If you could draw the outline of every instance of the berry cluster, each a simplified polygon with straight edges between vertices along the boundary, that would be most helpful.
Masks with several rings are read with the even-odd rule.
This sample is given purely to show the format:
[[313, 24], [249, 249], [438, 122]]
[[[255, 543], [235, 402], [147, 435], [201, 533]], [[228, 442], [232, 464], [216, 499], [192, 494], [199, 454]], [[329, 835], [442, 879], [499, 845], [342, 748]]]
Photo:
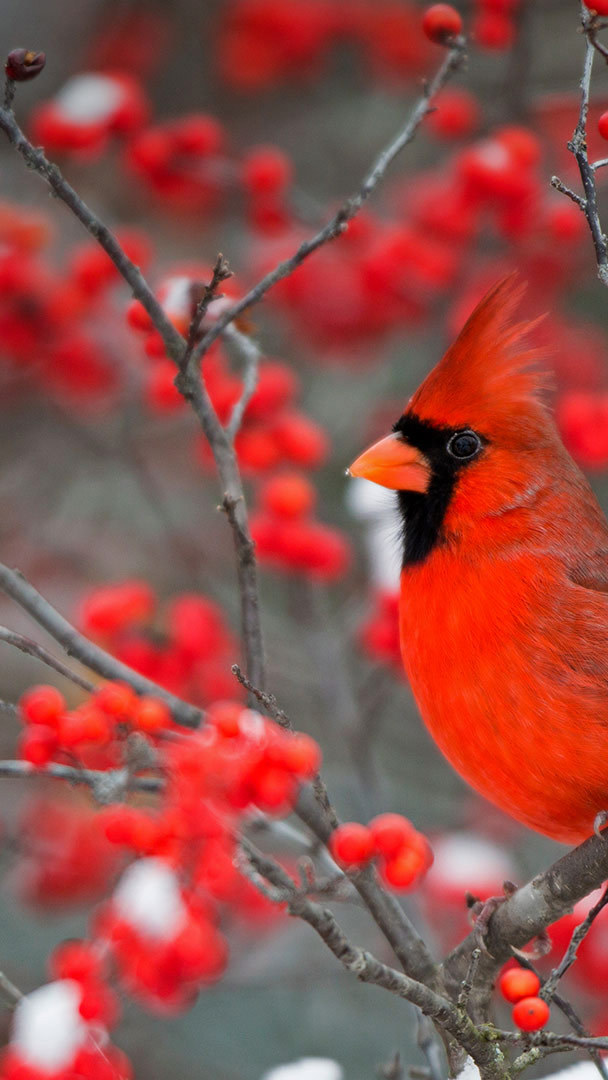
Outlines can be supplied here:
[[400, 646], [398, 613], [399, 593], [386, 590], [380, 590], [371, 596], [372, 610], [358, 628], [359, 645], [370, 659], [387, 667], [398, 677], [403, 677], [403, 666]]
[[126, 684], [109, 682], [91, 695], [87, 702], [69, 710], [62, 694], [55, 687], [44, 685], [33, 687], [22, 696], [19, 703], [19, 712], [24, 728], [19, 745], [20, 756], [36, 767], [42, 767], [62, 755], [81, 754], [90, 748], [107, 749], [122, 733], [121, 729], [126, 727], [152, 735], [171, 726], [171, 713], [161, 699], [153, 697], [138, 697]]
[[260, 510], [252, 515], [250, 525], [260, 562], [288, 573], [303, 574], [317, 581], [332, 581], [344, 576], [350, 561], [350, 545], [340, 531], [315, 521], [313, 515], [316, 499], [316, 491], [306, 476], [297, 472], [281, 472], [265, 481], [259, 489]]
[[200, 705], [235, 694], [235, 681], [229, 668], [238, 654], [238, 646], [227, 625], [221, 608], [206, 596], [192, 593], [179, 594], [161, 608], [158, 597], [147, 583], [133, 580], [93, 588], [81, 600], [79, 623], [87, 634], [99, 641], [122, 661], [150, 679], [181, 697]]
[[381, 879], [390, 887], [404, 892], [415, 887], [433, 863], [433, 854], [427, 839], [416, 830], [409, 820], [395, 813], [385, 813], [376, 817], [366, 826], [353, 822], [344, 823], [336, 828], [330, 838], [329, 847], [332, 855], [340, 867], [351, 871], [361, 869], [376, 859]]
[[538, 996], [541, 985], [538, 976], [533, 972], [517, 966], [508, 968], [502, 975], [499, 981], [499, 987], [504, 998], [509, 1002], [515, 1004], [512, 1013], [513, 1023], [523, 1031], [535, 1031], [544, 1027], [548, 1022], [550, 1015], [550, 1009], [546, 1002]]
[[211, 116], [202, 113], [188, 115], [140, 130], [127, 147], [125, 162], [127, 170], [145, 190], [162, 204], [173, 209], [201, 214], [217, 208], [230, 176], [230, 163], [226, 155], [225, 134], [219, 122]]
[[421, 32], [419, 12], [413, 5], [386, 0], [360, 0], [358, 4], [344, 5], [338, 0], [294, 0], [287, 9], [279, 0], [233, 0], [225, 16], [219, 38], [219, 63], [221, 77], [230, 88], [244, 92], [263, 91], [291, 79], [308, 80], [318, 77], [330, 50], [339, 44], [350, 43], [359, 49], [371, 74], [386, 81], [410, 80], [419, 74], [427, 59], [426, 43]]
[[35, 143], [42, 143], [49, 154], [74, 152], [90, 160], [103, 153], [112, 137], [124, 138], [137, 132], [148, 120], [149, 106], [139, 82], [127, 73], [116, 74], [91, 71], [73, 76], [63, 85], [54, 98], [36, 107], [30, 118], [31, 137]]
[[52, 966], [70, 971], [70, 975], [62, 975], [22, 998], [17, 1005], [12, 1019], [10, 1041], [3, 1053], [0, 1066], [3, 1080], [71, 1080], [76, 1077], [86, 1080], [131, 1080], [132, 1070], [128, 1058], [109, 1041], [109, 1031], [118, 1018], [117, 1002], [113, 994], [99, 978], [100, 961], [94, 950], [84, 943], [74, 942], [61, 947], [51, 959]]

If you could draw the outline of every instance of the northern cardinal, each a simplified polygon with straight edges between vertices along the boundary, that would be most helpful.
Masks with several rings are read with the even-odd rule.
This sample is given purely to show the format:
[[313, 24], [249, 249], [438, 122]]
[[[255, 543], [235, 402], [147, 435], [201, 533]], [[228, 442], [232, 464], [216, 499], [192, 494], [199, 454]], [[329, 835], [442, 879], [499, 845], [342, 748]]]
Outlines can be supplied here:
[[532, 828], [563, 842], [578, 842], [593, 832], [595, 816], [608, 809], [608, 525], [591, 489], [562, 444], [542, 394], [542, 377], [532, 366], [536, 356], [525, 340], [532, 324], [513, 321], [523, 288], [511, 277], [496, 285], [478, 305], [453, 345], [416, 391], [390, 434], [365, 451], [350, 467], [350, 473], [396, 490], [403, 527], [403, 564], [400, 589], [400, 628], [403, 662], [420, 711], [435, 741], [458, 772], [486, 798]]

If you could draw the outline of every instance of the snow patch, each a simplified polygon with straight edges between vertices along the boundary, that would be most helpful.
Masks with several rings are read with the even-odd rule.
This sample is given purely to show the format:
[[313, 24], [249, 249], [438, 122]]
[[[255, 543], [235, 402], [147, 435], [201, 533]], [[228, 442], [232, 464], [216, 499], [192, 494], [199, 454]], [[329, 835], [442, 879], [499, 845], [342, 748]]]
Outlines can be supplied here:
[[187, 916], [177, 878], [167, 863], [159, 858], [152, 857], [137, 860], [124, 872], [113, 894], [112, 903], [118, 915], [132, 925], [143, 934], [160, 941], [172, 939], [178, 933]]
[[324, 1058], [306, 1057], [293, 1062], [277, 1066], [264, 1074], [262, 1080], [342, 1080], [343, 1071], [340, 1065], [332, 1059]]
[[121, 107], [124, 99], [124, 88], [114, 79], [107, 76], [92, 74], [87, 74], [74, 77], [68, 80], [53, 100], [63, 113], [63, 118], [76, 124], [98, 123], [108, 119]]
[[55, 1073], [68, 1067], [87, 1038], [90, 1029], [78, 1012], [82, 992], [81, 986], [73, 980], [59, 980], [40, 987], [20, 1000], [14, 1012], [11, 1043], [24, 1063], [48, 1073]]
[[467, 832], [456, 832], [439, 837], [433, 844], [434, 863], [427, 876], [427, 883], [432, 886], [437, 886], [446, 881], [452, 887], [477, 890], [483, 892], [485, 888], [493, 889], [503, 881], [512, 877], [515, 871], [511, 861], [500, 848], [483, 838]]

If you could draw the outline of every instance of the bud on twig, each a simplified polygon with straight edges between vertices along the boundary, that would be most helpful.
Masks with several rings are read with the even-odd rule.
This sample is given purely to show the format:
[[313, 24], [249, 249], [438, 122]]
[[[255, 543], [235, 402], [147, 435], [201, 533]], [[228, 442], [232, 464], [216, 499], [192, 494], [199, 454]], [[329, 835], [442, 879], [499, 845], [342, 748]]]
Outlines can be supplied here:
[[42, 71], [46, 63], [46, 57], [44, 52], [37, 52], [30, 50], [19, 48], [10, 51], [6, 59], [5, 70], [7, 78], [16, 82], [26, 81], [35, 77]]

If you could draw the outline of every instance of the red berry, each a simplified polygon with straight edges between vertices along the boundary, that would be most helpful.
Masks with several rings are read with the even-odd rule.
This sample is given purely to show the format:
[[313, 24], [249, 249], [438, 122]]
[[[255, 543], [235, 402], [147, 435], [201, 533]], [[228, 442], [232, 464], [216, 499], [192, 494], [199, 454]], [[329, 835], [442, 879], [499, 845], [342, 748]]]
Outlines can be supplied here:
[[370, 829], [363, 825], [355, 822], [348, 822], [337, 827], [332, 834], [329, 841], [329, 849], [336, 862], [343, 868], [355, 868], [362, 867], [370, 861], [374, 852], [374, 841]]
[[167, 705], [160, 699], [150, 696], [144, 696], [139, 699], [132, 715], [132, 723], [135, 728], [146, 733], [155, 733], [171, 726], [171, 713]]
[[280, 454], [290, 462], [303, 468], [315, 468], [322, 464], [329, 451], [329, 442], [325, 433], [313, 420], [301, 413], [294, 411], [285, 411], [276, 420], [273, 425], [273, 434]]
[[127, 322], [133, 329], [144, 332], [150, 331], [153, 327], [152, 320], [139, 300], [134, 299], [129, 304], [127, 310]]
[[260, 500], [263, 509], [279, 518], [290, 519], [302, 518], [311, 512], [316, 502], [316, 492], [313, 486], [307, 478], [299, 473], [292, 472], [278, 475], [266, 481], [261, 491]]
[[54, 979], [72, 979], [79, 982], [86, 981], [99, 976], [103, 967], [103, 961], [97, 948], [90, 942], [77, 939], [63, 941], [51, 953], [49, 959], [49, 971]]
[[524, 168], [531, 168], [538, 164], [541, 157], [541, 147], [537, 135], [525, 126], [510, 125], [500, 128], [495, 134], [497, 141], [508, 150], [513, 161], [518, 165]]
[[608, 139], [608, 111], [604, 111], [600, 116], [598, 120], [598, 131], [602, 138]]
[[149, 409], [153, 412], [159, 414], [175, 413], [186, 406], [186, 401], [175, 385], [176, 368], [172, 361], [163, 356], [152, 368], [147, 375], [147, 380], [144, 391], [144, 399]]
[[240, 721], [243, 711], [243, 705], [237, 702], [229, 701], [218, 701], [209, 706], [207, 713], [207, 721], [212, 724], [224, 738], [233, 738], [241, 734], [241, 728]]
[[44, 725], [52, 727], [56, 727], [59, 720], [66, 708], [66, 702], [62, 695], [55, 687], [48, 685], [39, 685], [31, 688], [22, 695], [19, 702], [20, 711], [23, 721], [27, 723]]
[[506, 15], [497, 11], [485, 11], [478, 14], [472, 27], [472, 35], [480, 47], [492, 51], [504, 51], [512, 47], [516, 36], [515, 23]]
[[455, 88], [444, 92], [439, 96], [437, 109], [428, 116], [427, 124], [431, 131], [440, 138], [451, 139], [462, 138], [472, 134], [479, 124], [480, 118], [480, 107], [474, 95], [465, 89]]
[[282, 761], [289, 770], [299, 776], [310, 779], [315, 776], [321, 766], [321, 751], [315, 740], [305, 733], [295, 733], [285, 741], [282, 751]]
[[19, 756], [36, 767], [43, 767], [50, 761], [58, 746], [58, 738], [56, 730], [46, 726], [35, 724], [29, 724], [25, 730], [19, 741]]
[[550, 1011], [549, 1007], [545, 1001], [538, 997], [532, 996], [521, 999], [515, 1005], [512, 1012], [513, 1023], [523, 1031], [535, 1031], [545, 1026], [548, 1021], [550, 1015]]
[[422, 29], [428, 39], [437, 44], [444, 45], [462, 32], [463, 25], [461, 16], [455, 8], [448, 4], [439, 3], [433, 5], [425, 11], [422, 21]]
[[292, 167], [289, 158], [277, 147], [269, 145], [257, 147], [249, 151], [243, 161], [243, 182], [246, 189], [254, 196], [266, 196], [284, 191], [290, 182], [292, 175]]
[[407, 819], [397, 813], [386, 813], [376, 816], [369, 824], [369, 828], [372, 834], [376, 853], [384, 856], [389, 859], [395, 856], [405, 847], [415, 834], [414, 826]]
[[94, 700], [97, 706], [109, 715], [118, 720], [123, 721], [129, 718], [136, 707], [138, 702], [138, 697], [134, 690], [127, 684], [119, 681], [109, 681], [97, 690], [94, 696]]
[[401, 851], [386, 861], [381, 869], [381, 875], [388, 885], [396, 889], [405, 890], [414, 885], [424, 868], [423, 858], [419, 852], [409, 847], [404, 847]]
[[507, 1001], [515, 1003], [524, 998], [534, 997], [538, 994], [541, 985], [538, 976], [533, 972], [524, 968], [513, 967], [503, 973], [499, 981], [499, 987], [503, 996]]
[[83, 602], [81, 617], [84, 629], [90, 633], [112, 634], [122, 630], [131, 625], [151, 619], [156, 603], [156, 597], [151, 587], [143, 581], [132, 580], [98, 587], [90, 590]]
[[603, 16], [608, 15], [608, 0], [583, 0], [584, 5], [593, 13]]

